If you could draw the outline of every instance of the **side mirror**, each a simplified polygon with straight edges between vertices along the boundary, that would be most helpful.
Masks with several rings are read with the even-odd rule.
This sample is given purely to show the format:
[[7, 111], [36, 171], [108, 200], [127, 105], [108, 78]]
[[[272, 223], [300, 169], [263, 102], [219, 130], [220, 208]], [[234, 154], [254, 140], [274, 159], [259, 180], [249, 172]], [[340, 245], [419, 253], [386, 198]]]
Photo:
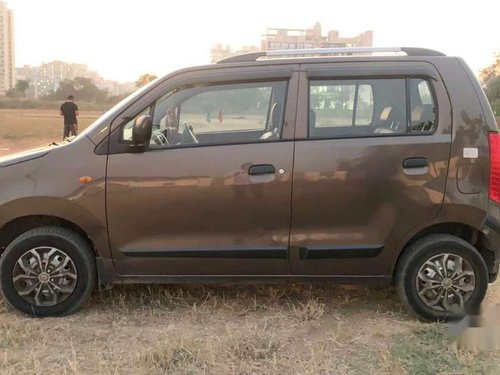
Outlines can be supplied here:
[[150, 141], [152, 133], [152, 124], [153, 122], [151, 116], [145, 115], [137, 118], [134, 122], [132, 130], [132, 141], [135, 146], [143, 148], [146, 148]]

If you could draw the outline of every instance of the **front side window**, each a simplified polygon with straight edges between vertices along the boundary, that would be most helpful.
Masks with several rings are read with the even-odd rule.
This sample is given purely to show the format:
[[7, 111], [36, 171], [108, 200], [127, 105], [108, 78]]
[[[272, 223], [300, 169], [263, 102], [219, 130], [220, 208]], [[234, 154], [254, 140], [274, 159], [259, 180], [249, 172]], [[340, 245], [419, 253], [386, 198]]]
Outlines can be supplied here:
[[159, 148], [198, 144], [202, 145], [211, 144], [262, 142], [276, 140], [281, 138], [286, 91], [287, 86], [286, 82], [273, 82], [269, 83], [249, 83], [188, 87], [170, 91], [156, 101], [149, 109], [153, 122], [153, 132], [149, 148]]
[[272, 87], [239, 87], [235, 88], [231, 87], [225, 87], [214, 91], [204, 91], [191, 97], [182, 104], [180, 115], [180, 124], [190, 124], [197, 134], [220, 133], [228, 132], [265, 131], [268, 111], [272, 93]]
[[327, 80], [309, 81], [309, 137], [314, 138], [359, 137], [393, 135], [401, 135], [412, 133], [432, 132], [435, 128], [436, 122], [434, 101], [430, 84], [426, 80], [420, 79], [390, 78], [392, 79], [334, 80]]

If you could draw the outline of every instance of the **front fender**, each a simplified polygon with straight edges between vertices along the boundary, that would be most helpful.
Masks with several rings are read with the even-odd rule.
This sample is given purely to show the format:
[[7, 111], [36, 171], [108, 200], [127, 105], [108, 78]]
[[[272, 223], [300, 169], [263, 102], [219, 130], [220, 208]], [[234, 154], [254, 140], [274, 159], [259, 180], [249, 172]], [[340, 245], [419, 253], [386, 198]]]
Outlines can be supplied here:
[[111, 257], [107, 235], [105, 197], [106, 155], [95, 155], [94, 150], [95, 145], [85, 136], [66, 145], [54, 148], [47, 154], [37, 158], [24, 161], [0, 169], [0, 227], [16, 219], [28, 216], [53, 216], [70, 222], [81, 228], [94, 243], [100, 256], [105, 257]]
[[0, 229], [11, 221], [25, 217], [34, 216], [49, 216], [65, 220], [70, 222], [83, 230], [95, 245], [99, 256], [109, 258], [111, 254], [108, 243], [106, 222], [101, 213], [93, 210], [80, 202], [65, 199], [50, 197], [27, 197], [12, 201], [0, 207]]

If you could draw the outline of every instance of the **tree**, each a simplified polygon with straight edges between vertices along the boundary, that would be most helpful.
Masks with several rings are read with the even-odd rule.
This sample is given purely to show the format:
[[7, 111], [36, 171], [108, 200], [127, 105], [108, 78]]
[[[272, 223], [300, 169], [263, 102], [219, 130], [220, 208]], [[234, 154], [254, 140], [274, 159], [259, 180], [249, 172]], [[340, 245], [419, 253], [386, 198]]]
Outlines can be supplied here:
[[25, 80], [18, 80], [15, 85], [15, 87], [10, 89], [6, 92], [6, 96], [11, 97], [18, 97], [16, 98], [22, 97], [26, 97], [26, 92], [29, 87], [30, 83], [29, 81]]
[[496, 59], [494, 63], [481, 71], [480, 73], [480, 77], [485, 89], [485, 92], [492, 107], [496, 115], [500, 115], [500, 53], [496, 54]]
[[500, 76], [496, 76], [495, 78], [490, 78], [487, 85], [485, 89], [485, 92], [491, 105], [491, 106], [496, 114], [496, 115], [500, 115]]
[[77, 77], [74, 81], [74, 86], [77, 90], [76, 95], [82, 100], [92, 102], [101, 102], [106, 100], [108, 95], [106, 90], [101, 90], [95, 85], [91, 79], [82, 77]]
[[68, 80], [63, 80], [65, 81], [60, 81], [57, 90], [52, 93], [47, 95], [44, 99], [55, 100], [65, 100], [69, 95], [73, 95], [76, 94], [76, 89], [74, 86], [74, 81]]
[[480, 78], [483, 83], [483, 84], [487, 85], [490, 80], [500, 75], [500, 52], [496, 54], [495, 62], [489, 66], [480, 71]]
[[27, 80], [19, 80], [16, 82], [15, 89], [20, 96], [24, 97], [26, 96], [26, 92], [30, 85], [30, 82]]
[[90, 79], [82, 77], [78, 77], [73, 80], [65, 80], [60, 82], [57, 90], [53, 93], [46, 96], [45, 99], [54, 100], [65, 100], [70, 95], [74, 95], [77, 100], [81, 100], [89, 102], [103, 102], [107, 100], [108, 96], [107, 91], [99, 89]]
[[139, 77], [139, 79], [135, 82], [135, 86], [138, 88], [145, 86], [147, 84], [152, 81], [156, 79], [158, 77], [155, 75], [148, 74], [144, 74]]
[[487, 86], [485, 91], [487, 96], [490, 101], [499, 100], [500, 98], [500, 76], [498, 76], [489, 80], [488, 86]]

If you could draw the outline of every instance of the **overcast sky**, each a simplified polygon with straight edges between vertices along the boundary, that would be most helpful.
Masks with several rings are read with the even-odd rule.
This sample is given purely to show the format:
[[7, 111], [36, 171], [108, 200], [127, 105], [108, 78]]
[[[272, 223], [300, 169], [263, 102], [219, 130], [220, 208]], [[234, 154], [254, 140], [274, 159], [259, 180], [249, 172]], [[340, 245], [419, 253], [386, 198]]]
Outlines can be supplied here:
[[450, 55], [463, 56], [475, 72], [494, 61], [494, 53], [500, 50], [500, 0], [455, 1], [441, 0], [398, 1], [384, 0], [321, 1], [309, 0], [301, 2], [276, 0], [228, 1], [223, 0], [199, 1], [182, 0], [178, 1], [146, 0], [133, 1], [117, 0], [8, 0], [7, 4], [15, 13], [16, 51], [16, 65], [30, 64], [34, 65], [58, 59], [69, 62], [86, 63], [106, 78], [122, 81], [133, 81], [142, 73], [164, 74], [178, 68], [209, 62], [211, 46], [218, 42], [236, 47], [251, 44], [260, 45], [260, 37], [268, 27], [311, 28], [315, 22], [320, 22], [324, 33], [331, 29], [339, 29], [341, 36], [351, 36], [370, 29], [374, 31], [374, 46], [408, 46], [433, 48]]

